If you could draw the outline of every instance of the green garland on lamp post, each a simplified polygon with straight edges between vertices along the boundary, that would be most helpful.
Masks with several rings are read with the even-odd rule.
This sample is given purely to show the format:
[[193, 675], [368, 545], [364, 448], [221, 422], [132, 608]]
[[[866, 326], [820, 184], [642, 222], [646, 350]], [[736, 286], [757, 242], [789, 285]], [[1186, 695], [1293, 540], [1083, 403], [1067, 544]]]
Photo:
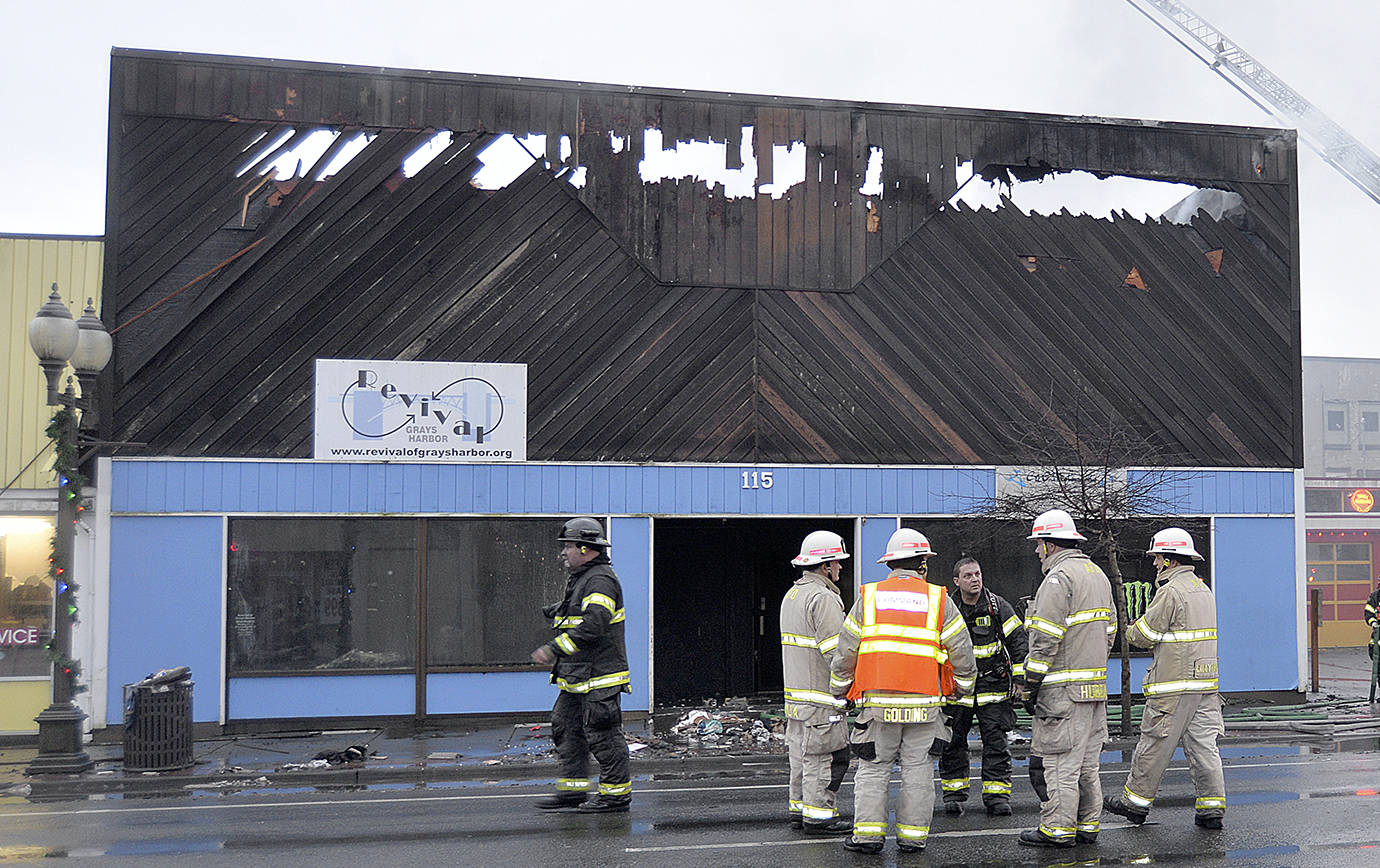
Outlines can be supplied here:
[[[59, 497], [70, 502], [70, 510], [59, 509], [59, 521], [75, 521], [85, 509], [82, 497], [84, 485], [89, 481], [79, 470], [79, 446], [74, 435], [78, 428], [75, 410], [64, 405], [55, 413], [46, 430], [46, 434], [53, 441], [55, 454], [52, 468], [59, 478]], [[80, 587], [73, 581], [70, 546], [65, 553], [59, 543], [59, 534], [68, 532], [69, 528], [57, 528], [50, 542], [49, 575], [55, 595], [54, 618], [67, 618], [68, 630], [79, 620], [76, 593]], [[56, 645], [57, 626], [56, 622], [45, 647], [48, 661], [54, 668], [54, 676], [66, 678], [68, 695], [74, 695], [88, 689], [78, 681], [81, 674], [81, 664]]]
[[[28, 774], [78, 774], [92, 768], [93, 762], [82, 748], [85, 714], [73, 701], [80, 668], [71, 657], [72, 626], [78, 621], [73, 576], [76, 523], [85, 507], [81, 500], [86, 479], [80, 474], [79, 429], [82, 423], [93, 429], [97, 425], [95, 395], [98, 376], [111, 359], [113, 348], [109, 333], [95, 311], [94, 302], [90, 298], [80, 320], [74, 320], [55, 283], [47, 299], [27, 325], [28, 340], [46, 379], [46, 405], [57, 408], [47, 432], [55, 447], [54, 469], [58, 475], [56, 520], [49, 574], [54, 583], [54, 615], [47, 650], [51, 666], [51, 704], [34, 719], [38, 725], [38, 751], [24, 772]], [[83, 397], [78, 399], [70, 377], [65, 392], [58, 392], [59, 381], [70, 364], [82, 386]], [[78, 411], [87, 413], [79, 422]]]

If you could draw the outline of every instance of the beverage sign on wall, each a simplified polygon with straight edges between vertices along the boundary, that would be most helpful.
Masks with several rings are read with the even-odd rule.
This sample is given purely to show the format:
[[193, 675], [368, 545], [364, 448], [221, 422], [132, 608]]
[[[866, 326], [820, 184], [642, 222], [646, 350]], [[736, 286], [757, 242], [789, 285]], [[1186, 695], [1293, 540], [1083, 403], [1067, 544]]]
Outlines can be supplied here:
[[314, 455], [315, 459], [420, 462], [520, 461], [526, 460], [526, 430], [527, 368], [522, 364], [317, 359], [315, 374]]

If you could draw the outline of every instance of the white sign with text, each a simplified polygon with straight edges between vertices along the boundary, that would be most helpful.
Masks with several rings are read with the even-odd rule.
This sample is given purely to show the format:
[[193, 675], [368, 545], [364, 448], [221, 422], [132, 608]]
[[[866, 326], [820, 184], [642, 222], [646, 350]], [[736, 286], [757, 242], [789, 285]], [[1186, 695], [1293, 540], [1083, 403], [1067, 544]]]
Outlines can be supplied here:
[[526, 461], [527, 365], [521, 364], [316, 359], [315, 376], [314, 453], [315, 459], [429, 462]]

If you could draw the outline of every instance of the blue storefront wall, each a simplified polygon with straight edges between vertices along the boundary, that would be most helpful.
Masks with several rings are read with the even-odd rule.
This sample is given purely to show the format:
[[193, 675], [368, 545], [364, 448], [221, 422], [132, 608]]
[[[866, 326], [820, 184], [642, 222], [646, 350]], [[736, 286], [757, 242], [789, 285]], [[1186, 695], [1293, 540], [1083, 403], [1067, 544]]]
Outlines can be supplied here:
[[[951, 516], [973, 512], [996, 491], [994, 468], [551, 464], [421, 465], [242, 460], [120, 459], [111, 462], [110, 708], [119, 709], [119, 685], [163, 666], [190, 664], [199, 683], [195, 707], [196, 720], [275, 718], [412, 714], [415, 684], [411, 675], [334, 675], [231, 679], [224, 692], [229, 707], [220, 709], [225, 541], [223, 518], [236, 515], [610, 515], [615, 565], [623, 582], [633, 691], [624, 704], [630, 710], [648, 709], [651, 658], [654, 516], [859, 516], [861, 551], [881, 550], [900, 516]], [[1218, 588], [1224, 690], [1297, 688], [1292, 471], [1197, 471], [1174, 491], [1178, 514], [1217, 516], [1213, 549]], [[539, 710], [549, 707], [555, 691], [540, 672], [432, 673], [427, 679], [427, 714], [457, 714]], [[1257, 634], [1264, 614], [1277, 641], [1264, 648], [1230, 640]], [[880, 579], [884, 572], [866, 558], [860, 574], [865, 581]], [[1117, 660], [1109, 664], [1109, 685], [1119, 690]], [[1146, 664], [1138, 660], [1133, 684], [1138, 688]]]
[[223, 519], [216, 516], [113, 516], [110, 533], [108, 676], [107, 708], [111, 723], [122, 723], [123, 684], [132, 683], [159, 669], [188, 665], [193, 674], [193, 714], [196, 721], [215, 721], [220, 710], [221, 639], [223, 624]]

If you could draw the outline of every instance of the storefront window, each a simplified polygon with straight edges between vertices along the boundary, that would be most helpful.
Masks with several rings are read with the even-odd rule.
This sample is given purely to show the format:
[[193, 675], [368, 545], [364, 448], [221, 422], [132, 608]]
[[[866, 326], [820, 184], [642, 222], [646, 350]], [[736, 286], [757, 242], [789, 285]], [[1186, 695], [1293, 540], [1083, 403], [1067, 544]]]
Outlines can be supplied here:
[[232, 674], [313, 670], [393, 670], [414, 668], [416, 655], [417, 520], [403, 519], [276, 518], [272, 519], [235, 519], [230, 522], [228, 613], [229, 668]]
[[48, 571], [54, 524], [52, 519], [37, 517], [0, 517], [0, 678], [46, 676], [50, 674], [50, 666], [44, 646], [49, 640], [52, 623], [53, 590]]
[[566, 577], [554, 538], [559, 524], [549, 519], [443, 519], [426, 521], [427, 663], [438, 668], [528, 664], [531, 650], [552, 637], [550, 619], [541, 615], [542, 606], [562, 600]]
[[530, 667], [530, 650], [552, 637], [550, 619], [540, 614], [543, 606], [561, 600], [566, 580], [554, 538], [560, 522], [549, 519], [478, 519], [244, 518], [230, 521], [228, 616], [229, 670], [235, 675], [314, 671], [415, 670], [419, 640], [416, 621], [418, 588], [425, 588], [427, 665], [439, 669]]
[[[903, 519], [903, 525], [916, 528], [925, 533], [937, 554], [930, 562], [930, 581], [943, 581], [948, 589], [953, 590], [952, 566], [962, 555], [978, 558], [986, 586], [1009, 601], [1022, 616], [1044, 577], [1032, 541], [1027, 540], [1030, 524], [992, 519], [929, 519], [916, 517]], [[1144, 555], [1153, 534], [1171, 523], [1189, 531], [1204, 562], [1195, 563], [1195, 573], [1209, 586], [1213, 583], [1208, 568], [1211, 543], [1208, 522], [1202, 519], [1184, 517], [1169, 519], [1138, 519], [1117, 521], [1118, 565], [1124, 582], [1129, 619], [1133, 620], [1143, 614], [1153, 597], [1155, 573], [1151, 558]], [[1111, 570], [1108, 558], [1091, 542], [1082, 545], [1105, 572]], [[1132, 648], [1132, 655], [1142, 655], [1150, 652]]]

